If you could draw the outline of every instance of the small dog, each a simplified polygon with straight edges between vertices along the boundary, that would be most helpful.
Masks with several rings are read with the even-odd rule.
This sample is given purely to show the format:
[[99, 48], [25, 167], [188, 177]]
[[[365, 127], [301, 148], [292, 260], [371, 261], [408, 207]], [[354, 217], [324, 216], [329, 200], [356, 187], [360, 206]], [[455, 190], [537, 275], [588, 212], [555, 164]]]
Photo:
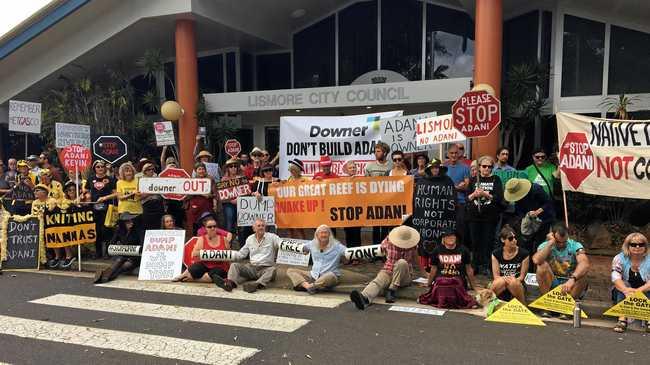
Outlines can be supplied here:
[[478, 290], [475, 296], [476, 301], [484, 308], [484, 314], [486, 318], [507, 303], [497, 298], [496, 294], [490, 289], [482, 289]]

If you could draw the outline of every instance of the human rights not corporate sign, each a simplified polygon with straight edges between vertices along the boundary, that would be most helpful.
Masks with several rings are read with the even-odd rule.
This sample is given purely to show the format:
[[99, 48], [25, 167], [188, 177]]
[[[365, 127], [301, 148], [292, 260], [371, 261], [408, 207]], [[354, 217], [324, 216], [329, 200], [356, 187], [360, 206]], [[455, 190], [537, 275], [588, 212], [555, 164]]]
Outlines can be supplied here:
[[288, 161], [296, 158], [302, 160], [305, 168], [304, 175], [311, 176], [320, 169], [318, 164], [320, 156], [327, 155], [333, 160], [332, 171], [338, 174], [342, 174], [343, 163], [348, 160], [356, 160], [359, 169], [363, 169], [366, 163], [374, 161], [374, 147], [380, 136], [381, 126], [380, 119], [393, 118], [402, 115], [402, 111], [393, 111], [380, 113], [348, 116], [282, 117], [280, 125], [280, 178], [285, 180], [288, 176]]
[[558, 128], [558, 141], [560, 148], [559, 159], [563, 189], [593, 194], [642, 199], [650, 199], [650, 190], [648, 186], [650, 179], [650, 121], [613, 120], [590, 117], [568, 113], [558, 113], [556, 116]]

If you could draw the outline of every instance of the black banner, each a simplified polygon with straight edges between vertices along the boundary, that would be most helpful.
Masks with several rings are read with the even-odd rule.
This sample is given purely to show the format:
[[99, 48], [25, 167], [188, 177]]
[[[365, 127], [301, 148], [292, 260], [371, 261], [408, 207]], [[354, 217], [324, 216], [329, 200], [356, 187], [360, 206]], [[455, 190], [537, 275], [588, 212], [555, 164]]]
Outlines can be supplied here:
[[421, 236], [421, 240], [418, 248], [421, 256], [429, 256], [435, 245], [439, 244], [442, 232], [447, 229], [456, 229], [456, 194], [454, 185], [451, 179], [447, 177], [434, 179], [424, 178], [416, 180], [415, 185], [414, 194], [413, 227], [418, 230]]
[[2, 230], [4, 242], [2, 246], [3, 252], [3, 258], [2, 269], [38, 269], [39, 265], [40, 249], [40, 221], [38, 217], [32, 216], [12, 216], [7, 219], [6, 224]]

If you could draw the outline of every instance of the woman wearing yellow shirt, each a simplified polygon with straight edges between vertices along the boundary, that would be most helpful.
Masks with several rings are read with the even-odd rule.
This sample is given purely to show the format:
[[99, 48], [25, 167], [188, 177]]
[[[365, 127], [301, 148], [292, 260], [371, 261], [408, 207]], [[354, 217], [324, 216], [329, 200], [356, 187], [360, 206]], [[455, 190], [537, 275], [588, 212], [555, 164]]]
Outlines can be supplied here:
[[140, 193], [138, 190], [138, 181], [135, 177], [136, 172], [134, 167], [129, 161], [120, 166], [119, 171], [119, 180], [117, 181], [116, 188], [118, 199], [118, 213], [123, 213], [127, 212], [133, 215], [138, 216], [143, 213], [143, 208], [140, 199]]

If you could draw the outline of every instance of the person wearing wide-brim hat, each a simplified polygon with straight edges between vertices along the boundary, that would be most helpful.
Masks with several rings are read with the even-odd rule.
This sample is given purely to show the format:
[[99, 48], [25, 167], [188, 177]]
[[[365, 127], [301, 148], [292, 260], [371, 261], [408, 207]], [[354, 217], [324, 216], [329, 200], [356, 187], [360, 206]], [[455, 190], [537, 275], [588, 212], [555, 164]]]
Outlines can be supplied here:
[[213, 157], [213, 155], [209, 152], [205, 150], [201, 150], [195, 157], [196, 161], [203, 162], [209, 162]]
[[[128, 212], [121, 212], [118, 217], [118, 227], [112, 239], [110, 240], [109, 245], [117, 245], [142, 246], [144, 239], [144, 232], [136, 226], [136, 221], [139, 216]], [[114, 260], [110, 267], [106, 269], [97, 271], [94, 277], [94, 284], [107, 282], [113, 280], [123, 273], [127, 273], [132, 271], [140, 265], [140, 256], [115, 256]]]
[[393, 303], [396, 299], [396, 292], [399, 288], [409, 286], [412, 280], [413, 267], [417, 253], [416, 247], [420, 240], [420, 234], [416, 229], [402, 225], [392, 229], [388, 235], [381, 244], [381, 250], [386, 256], [386, 262], [373, 281], [370, 282], [362, 291], [354, 290], [350, 295], [351, 300], [359, 310], [364, 310], [381, 292], [385, 290], [385, 299], [387, 303]]
[[431, 267], [426, 285], [430, 288], [428, 292], [419, 296], [418, 303], [431, 305], [439, 308], [462, 309], [477, 308], [478, 304], [474, 298], [467, 293], [466, 280], [473, 289], [478, 289], [471, 264], [471, 255], [468, 249], [457, 241], [457, 232], [451, 228], [445, 228], [441, 234], [441, 244], [434, 248], [431, 257]]

